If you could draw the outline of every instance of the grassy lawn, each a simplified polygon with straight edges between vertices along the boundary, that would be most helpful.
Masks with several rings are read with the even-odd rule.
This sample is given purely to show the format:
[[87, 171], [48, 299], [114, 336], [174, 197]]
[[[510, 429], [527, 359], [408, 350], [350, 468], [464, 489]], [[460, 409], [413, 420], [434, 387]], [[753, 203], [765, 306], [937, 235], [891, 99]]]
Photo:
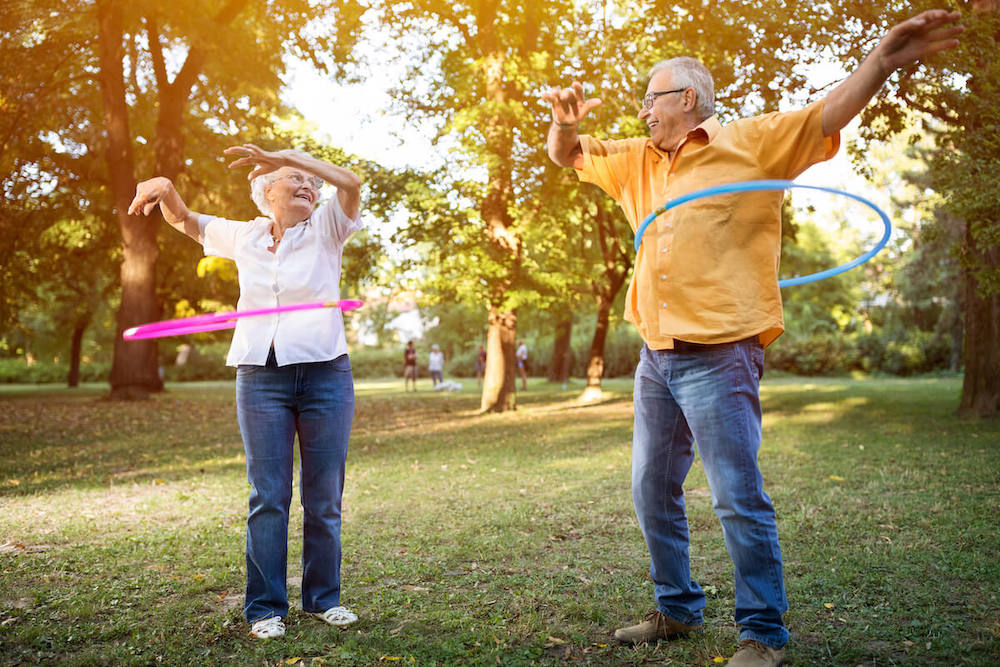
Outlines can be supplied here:
[[[101, 399], [106, 387], [0, 386], [0, 664], [118, 664], [557, 664], [563, 663], [712, 665], [731, 655], [736, 640], [731, 569], [700, 464], [696, 463], [686, 485], [692, 536], [692, 569], [709, 595], [705, 632], [677, 642], [635, 647], [615, 645], [612, 629], [635, 621], [652, 606], [646, 550], [633, 513], [630, 494], [631, 382], [607, 381], [608, 400], [583, 407], [574, 401], [580, 390], [533, 381], [513, 414], [479, 416], [474, 382], [456, 394], [402, 393], [402, 380], [360, 382], [344, 503], [343, 603], [359, 612], [362, 621], [346, 630], [333, 630], [298, 611], [301, 570], [301, 513], [294, 499], [288, 572], [292, 607], [284, 640], [251, 641], [242, 617], [244, 523], [248, 491], [231, 382], [175, 384], [148, 403], [111, 403]], [[789, 598], [790, 660], [798, 665], [995, 664], [1000, 660], [1000, 423], [955, 419], [960, 379], [777, 379], [764, 380], [765, 439], [760, 462], [778, 512]]]

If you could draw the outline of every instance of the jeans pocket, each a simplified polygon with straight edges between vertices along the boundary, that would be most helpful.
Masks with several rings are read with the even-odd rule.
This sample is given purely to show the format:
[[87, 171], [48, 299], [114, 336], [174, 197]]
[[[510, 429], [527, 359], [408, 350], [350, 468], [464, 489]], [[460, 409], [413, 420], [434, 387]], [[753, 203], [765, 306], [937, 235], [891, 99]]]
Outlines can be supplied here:
[[266, 366], [243, 364], [237, 366], [237, 377], [245, 377], [253, 374], [258, 372]]
[[334, 371], [346, 373], [351, 373], [352, 368], [347, 354], [343, 354], [329, 362], [330, 366]]
[[751, 359], [757, 372], [757, 381], [760, 382], [762, 378], [764, 370], [764, 348], [758, 343], [751, 346]]

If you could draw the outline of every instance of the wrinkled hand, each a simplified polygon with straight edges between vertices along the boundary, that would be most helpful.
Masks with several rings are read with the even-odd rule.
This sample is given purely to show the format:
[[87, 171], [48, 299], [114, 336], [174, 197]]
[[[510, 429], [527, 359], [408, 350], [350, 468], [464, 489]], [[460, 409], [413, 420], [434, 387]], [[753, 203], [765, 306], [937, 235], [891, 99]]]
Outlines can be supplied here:
[[880, 62], [886, 75], [898, 68], [923, 59], [940, 51], [957, 46], [959, 42], [955, 37], [964, 31], [964, 25], [951, 25], [960, 19], [960, 13], [943, 10], [929, 10], [896, 25], [885, 36], [877, 47]]
[[137, 184], [135, 196], [128, 208], [128, 215], [135, 215], [142, 214], [148, 216], [151, 212], [160, 202], [166, 194], [172, 185], [170, 180], [164, 177], [156, 177]]
[[234, 146], [224, 149], [223, 153], [227, 155], [237, 155], [241, 156], [229, 164], [230, 169], [249, 165], [253, 165], [254, 169], [248, 174], [248, 180], [252, 180], [258, 176], [275, 171], [286, 165], [285, 154], [290, 151], [266, 151], [251, 143]]
[[561, 125], [577, 125], [590, 110], [598, 106], [603, 102], [598, 98], [584, 99], [582, 83], [574, 82], [571, 87], [562, 89], [554, 88], [547, 92], [542, 94], [542, 99], [552, 104], [552, 117], [554, 122]]

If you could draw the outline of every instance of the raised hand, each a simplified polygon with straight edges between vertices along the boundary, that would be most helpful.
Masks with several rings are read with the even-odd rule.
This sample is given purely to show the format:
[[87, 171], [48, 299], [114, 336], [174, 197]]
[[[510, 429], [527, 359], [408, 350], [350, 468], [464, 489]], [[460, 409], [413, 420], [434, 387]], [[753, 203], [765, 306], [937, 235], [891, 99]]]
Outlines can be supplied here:
[[172, 188], [171, 182], [166, 177], [156, 177], [137, 184], [135, 196], [128, 209], [128, 215], [136, 215], [140, 214], [148, 216], [152, 211], [163, 199]]
[[258, 176], [274, 171], [287, 165], [285, 151], [266, 151], [251, 143], [234, 146], [224, 149], [223, 153], [227, 155], [237, 155], [241, 156], [229, 164], [230, 169], [250, 165], [255, 166], [248, 175], [248, 180], [252, 180]]
[[542, 99], [551, 104], [553, 122], [560, 126], [577, 125], [588, 112], [603, 102], [598, 98], [584, 99], [582, 83], [575, 82], [568, 88], [553, 88], [549, 91], [542, 94]]
[[964, 26], [955, 24], [961, 16], [959, 12], [951, 12], [944, 10], [929, 10], [898, 24], [889, 30], [876, 49], [883, 72], [886, 76], [896, 69], [927, 57], [940, 51], [957, 46], [960, 40], [954, 38], [964, 31]]

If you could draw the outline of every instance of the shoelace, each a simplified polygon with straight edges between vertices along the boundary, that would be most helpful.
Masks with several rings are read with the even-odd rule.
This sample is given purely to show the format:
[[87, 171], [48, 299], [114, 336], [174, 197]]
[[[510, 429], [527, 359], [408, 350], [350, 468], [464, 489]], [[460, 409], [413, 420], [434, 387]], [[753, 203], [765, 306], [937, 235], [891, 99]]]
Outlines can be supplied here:
[[665, 617], [657, 610], [653, 610], [647, 613], [643, 619], [645, 621], [653, 621], [655, 630], [659, 634], [665, 634], [666, 630], [666, 624]]
[[760, 642], [750, 639], [739, 641], [738, 647], [738, 651], [748, 647], [753, 648], [761, 657], [765, 657], [767, 654], [767, 647]]

